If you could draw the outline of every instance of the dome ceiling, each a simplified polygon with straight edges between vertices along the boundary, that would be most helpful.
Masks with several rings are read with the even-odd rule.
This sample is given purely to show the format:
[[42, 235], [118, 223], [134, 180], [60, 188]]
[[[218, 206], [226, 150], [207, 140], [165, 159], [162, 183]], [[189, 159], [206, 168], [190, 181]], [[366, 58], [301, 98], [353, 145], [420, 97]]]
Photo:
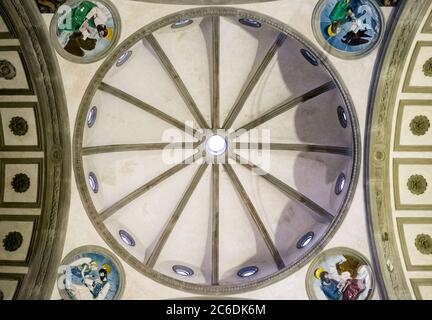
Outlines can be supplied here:
[[[184, 11], [162, 19], [138, 31], [126, 40], [107, 59], [95, 76], [83, 99], [77, 119], [74, 140], [74, 162], [77, 184], [88, 215], [101, 235], [113, 250], [139, 271], [164, 284], [189, 291], [218, 293], [242, 291], [267, 284], [287, 275], [306, 263], [329, 238], [341, 221], [352, 196], [358, 173], [358, 137], [355, 113], [343, 87], [329, 65], [309, 43], [288, 27], [268, 17], [237, 9], [207, 8]], [[229, 58], [241, 54], [243, 63], [232, 65]]]
[[[394, 10], [380, 6], [386, 26], [383, 47], [355, 62], [324, 55], [306, 39], [322, 45], [313, 30], [314, 8], [321, 1], [173, 0], [111, 1], [121, 15], [121, 44], [102, 61], [84, 65], [56, 56], [47, 33], [53, 16], [41, 14], [54, 9], [66, 1], [31, 1], [7, 0], [0, 5], [0, 83], [0, 169], [0, 299], [71, 299], [75, 286], [64, 296], [66, 269], [74, 270], [74, 260], [87, 259], [95, 275], [103, 269], [114, 287], [107, 299], [158, 299], [216, 295], [274, 299], [331, 299], [322, 287], [324, 271], [337, 281], [345, 279], [349, 267], [350, 277], [366, 285], [355, 294], [368, 299], [432, 299], [431, 142], [431, 41], [432, 27], [431, 0], [402, 2]], [[272, 15], [299, 31], [260, 13], [225, 7], [198, 8], [175, 12], [195, 4], [217, 5], [230, 3]], [[357, 186], [360, 167], [359, 129], [365, 132], [365, 175]], [[73, 163], [76, 185], [70, 179], [69, 126], [74, 126]], [[83, 299], [94, 293], [84, 288], [76, 297]], [[352, 298], [353, 290], [341, 293], [342, 299]]]

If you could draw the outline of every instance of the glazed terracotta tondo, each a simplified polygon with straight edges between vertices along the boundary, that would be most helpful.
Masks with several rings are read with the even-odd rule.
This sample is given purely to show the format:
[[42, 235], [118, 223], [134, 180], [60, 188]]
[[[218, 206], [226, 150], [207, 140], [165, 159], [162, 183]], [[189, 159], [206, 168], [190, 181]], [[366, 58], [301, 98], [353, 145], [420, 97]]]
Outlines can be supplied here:
[[313, 260], [308, 270], [306, 278], [306, 286], [309, 297], [314, 300], [366, 300], [371, 299], [374, 291], [375, 281], [374, 273], [370, 264], [366, 258], [360, 253], [350, 248], [339, 247], [327, 250], [323, 252]]
[[334, 55], [343, 58], [349, 59], [358, 58], [368, 54], [377, 46], [383, 35], [383, 19], [382, 14], [378, 6], [374, 0], [321, 0], [317, 5], [313, 14], [312, 25], [314, 32], [316, 38], [325, 50]]
[[123, 269], [116, 257], [107, 250], [103, 248], [95, 246], [84, 246], [76, 249], [69, 253], [63, 260], [58, 269], [57, 282], [58, 289], [61, 296], [64, 300], [115, 300], [121, 297], [124, 287], [125, 277]]
[[64, 58], [77, 63], [90, 63], [104, 58], [117, 43], [119, 39], [121, 30], [120, 17], [115, 7], [110, 1], [104, 0], [69, 0], [58, 8], [52, 20], [50, 28], [51, 36], [51, 40], [58, 53]]

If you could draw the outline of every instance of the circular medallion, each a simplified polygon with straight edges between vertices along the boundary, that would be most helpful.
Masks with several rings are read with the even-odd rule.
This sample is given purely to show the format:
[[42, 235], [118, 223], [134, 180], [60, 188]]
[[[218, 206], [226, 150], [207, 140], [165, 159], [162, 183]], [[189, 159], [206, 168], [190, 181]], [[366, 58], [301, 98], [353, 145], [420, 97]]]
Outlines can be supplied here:
[[75, 0], [69, 0], [58, 9], [51, 22], [50, 29], [52, 43], [59, 54], [66, 59], [78, 63], [89, 63], [94, 62], [103, 58], [116, 46], [120, 37], [121, 29], [121, 23], [119, 13], [113, 4], [107, 0], [93, 0], [89, 1]]
[[312, 27], [316, 38], [323, 48], [331, 54], [338, 57], [348, 59], [359, 58], [371, 52], [379, 43], [383, 35], [383, 17], [378, 5], [372, 0], [320, 0], [313, 12]]
[[63, 260], [58, 270], [57, 281], [57, 286], [62, 298], [66, 300], [115, 300], [121, 298], [125, 283], [125, 274], [123, 268], [117, 258], [107, 250], [101, 247], [95, 246], [86, 246], [73, 249]]
[[367, 259], [360, 253], [349, 248], [339, 247], [327, 250], [323, 252], [313, 260], [308, 270], [306, 278], [306, 288], [310, 299], [317, 300], [364, 300], [371, 299], [374, 290], [375, 282], [374, 274], [371, 266]]

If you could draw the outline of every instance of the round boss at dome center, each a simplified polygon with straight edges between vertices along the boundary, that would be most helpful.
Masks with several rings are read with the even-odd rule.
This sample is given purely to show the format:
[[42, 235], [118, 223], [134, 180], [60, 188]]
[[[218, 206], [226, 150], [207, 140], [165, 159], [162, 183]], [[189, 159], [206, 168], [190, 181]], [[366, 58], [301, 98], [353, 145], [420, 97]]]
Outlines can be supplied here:
[[223, 154], [226, 151], [227, 147], [227, 143], [225, 138], [219, 135], [214, 135], [207, 139], [206, 144], [206, 151], [210, 154], [214, 156], [218, 156]]

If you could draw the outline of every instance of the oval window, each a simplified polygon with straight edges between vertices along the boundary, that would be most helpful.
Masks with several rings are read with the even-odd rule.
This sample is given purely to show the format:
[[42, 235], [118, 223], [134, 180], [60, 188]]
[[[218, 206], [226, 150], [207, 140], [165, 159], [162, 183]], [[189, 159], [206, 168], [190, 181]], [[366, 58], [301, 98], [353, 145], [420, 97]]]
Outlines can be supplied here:
[[346, 128], [347, 127], [348, 121], [347, 115], [343, 107], [341, 106], [340, 105], [337, 109], [337, 114], [339, 121], [340, 125], [344, 128]]
[[193, 23], [193, 20], [189, 19], [181, 19], [171, 25], [171, 28], [176, 29], [184, 27], [189, 25]]
[[119, 234], [120, 237], [123, 242], [124, 243], [129, 246], [135, 246], [135, 241], [131, 235], [127, 232], [125, 230], [121, 230], [120, 229]]
[[116, 67], [120, 67], [121, 66], [131, 57], [132, 53], [132, 51], [130, 50], [125, 52], [120, 55], [116, 62]]
[[256, 266], [248, 266], [239, 270], [237, 274], [240, 277], [249, 277], [255, 275], [259, 270], [260, 269]]
[[90, 110], [87, 117], [87, 124], [90, 129], [94, 124], [96, 122], [97, 114], [97, 107], [95, 106], [93, 106]]
[[315, 66], [318, 66], [318, 62], [314, 55], [309, 51], [305, 49], [300, 49], [301, 53], [306, 60], [311, 64]]
[[335, 191], [335, 192], [338, 196], [343, 190], [345, 186], [346, 180], [345, 174], [341, 173], [338, 178], [336, 182]]
[[181, 265], [174, 265], [172, 268], [174, 272], [178, 274], [178, 275], [185, 276], [192, 276], [194, 273], [192, 269], [188, 267]]
[[297, 243], [297, 245], [296, 245], [298, 249], [301, 249], [305, 247], [310, 244], [314, 237], [314, 233], [312, 232], [308, 232], [308, 233], [301, 237]]
[[255, 20], [247, 18], [242, 18], [238, 21], [242, 24], [250, 27], [259, 28], [261, 27], [261, 23]]
[[93, 192], [96, 193], [98, 192], [98, 183], [96, 175], [92, 172], [90, 172], [89, 175], [88, 179], [89, 185]]

